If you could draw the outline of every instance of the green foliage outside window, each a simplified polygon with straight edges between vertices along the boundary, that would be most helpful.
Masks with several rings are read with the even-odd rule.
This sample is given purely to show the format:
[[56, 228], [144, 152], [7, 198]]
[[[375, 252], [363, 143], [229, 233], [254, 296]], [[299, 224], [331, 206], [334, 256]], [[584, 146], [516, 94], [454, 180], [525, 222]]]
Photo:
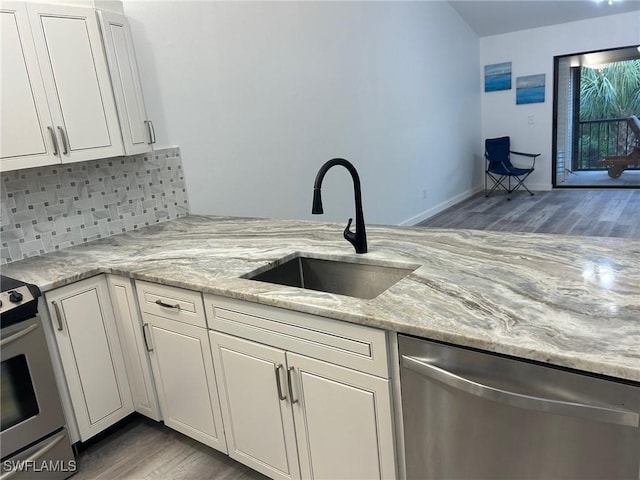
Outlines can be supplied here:
[[598, 163], [604, 156], [625, 155], [635, 140], [626, 123], [626, 118], [632, 115], [640, 116], [640, 60], [630, 60], [603, 65], [596, 68], [581, 67], [579, 119], [581, 123], [579, 139], [579, 164], [576, 169], [603, 169]]
[[640, 111], [640, 60], [631, 60], [607, 64], [597, 68], [581, 68], [580, 95], [580, 121], [625, 118], [633, 114], [638, 115]]

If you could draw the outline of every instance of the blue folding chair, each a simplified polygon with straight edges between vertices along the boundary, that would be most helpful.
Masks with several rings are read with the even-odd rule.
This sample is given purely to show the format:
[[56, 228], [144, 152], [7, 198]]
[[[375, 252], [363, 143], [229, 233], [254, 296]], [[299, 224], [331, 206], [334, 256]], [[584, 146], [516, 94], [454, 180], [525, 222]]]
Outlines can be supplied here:
[[[540, 154], [534, 154], [518, 152], [510, 150], [510, 137], [506, 136], [501, 138], [485, 139], [485, 157], [487, 161], [487, 168], [485, 172], [485, 197], [487, 197], [495, 190], [499, 188], [505, 191], [507, 196], [522, 186], [530, 195], [535, 195], [526, 186], [524, 182], [529, 175], [534, 171], [535, 161]], [[512, 154], [532, 158], [533, 162], [530, 168], [518, 168], [513, 165], [510, 158]], [[487, 178], [491, 178], [494, 184], [489, 190], [487, 183]], [[512, 188], [512, 177], [515, 184]], [[507, 186], [503, 183], [507, 179]]]

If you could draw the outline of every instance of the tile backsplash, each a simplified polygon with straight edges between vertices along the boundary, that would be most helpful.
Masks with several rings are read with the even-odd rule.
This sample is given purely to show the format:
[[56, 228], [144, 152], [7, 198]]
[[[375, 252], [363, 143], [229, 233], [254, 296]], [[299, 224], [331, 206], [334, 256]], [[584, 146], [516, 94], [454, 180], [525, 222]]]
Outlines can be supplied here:
[[0, 220], [0, 264], [7, 263], [183, 216], [190, 212], [179, 148], [173, 147], [133, 156], [109, 158], [84, 162], [11, 171], [1, 173], [0, 186], [1, 215]]

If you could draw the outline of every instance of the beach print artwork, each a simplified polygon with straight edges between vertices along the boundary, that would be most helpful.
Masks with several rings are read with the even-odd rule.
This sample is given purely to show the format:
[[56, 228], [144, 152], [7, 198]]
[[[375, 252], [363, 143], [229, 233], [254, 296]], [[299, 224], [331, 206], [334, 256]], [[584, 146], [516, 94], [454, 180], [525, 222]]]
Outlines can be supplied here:
[[517, 77], [516, 82], [516, 104], [544, 103], [545, 99], [545, 74], [538, 74], [529, 76]]
[[511, 89], [511, 62], [506, 62], [502, 63], [494, 64], [484, 66], [484, 70], [485, 92], [505, 90]]

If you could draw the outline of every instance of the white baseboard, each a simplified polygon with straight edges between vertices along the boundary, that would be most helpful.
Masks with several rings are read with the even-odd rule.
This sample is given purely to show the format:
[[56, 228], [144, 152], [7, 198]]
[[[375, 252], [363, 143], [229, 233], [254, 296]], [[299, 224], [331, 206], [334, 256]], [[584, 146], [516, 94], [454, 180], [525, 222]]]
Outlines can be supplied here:
[[[472, 189], [466, 191], [419, 214], [404, 221], [399, 224], [401, 226], [413, 226], [431, 217], [456, 204], [467, 199], [484, 190], [484, 185], [479, 185]], [[552, 184], [527, 184], [528, 188], [533, 191], [552, 191]]]
[[419, 214], [400, 223], [399, 226], [413, 226], [464, 200], [471, 197], [484, 189], [484, 185], [480, 185], [455, 196], [450, 199], [435, 206]]

